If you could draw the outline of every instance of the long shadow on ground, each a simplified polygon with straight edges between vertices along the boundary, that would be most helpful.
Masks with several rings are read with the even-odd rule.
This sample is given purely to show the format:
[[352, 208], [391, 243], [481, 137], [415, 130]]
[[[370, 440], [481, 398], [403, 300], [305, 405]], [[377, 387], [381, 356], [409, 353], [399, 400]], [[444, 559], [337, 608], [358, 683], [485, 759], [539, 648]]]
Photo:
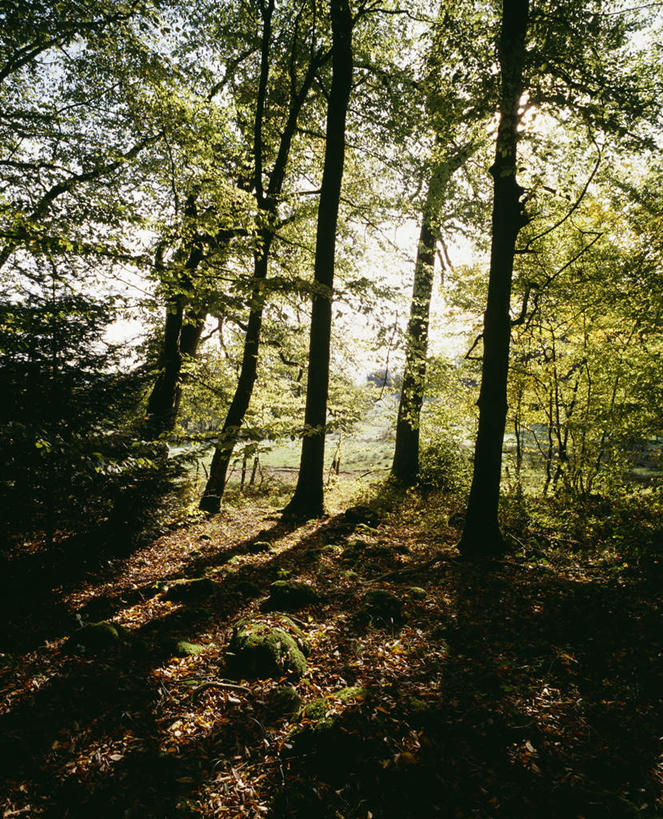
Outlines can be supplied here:
[[[198, 816], [192, 795], [237, 756], [260, 772], [262, 792], [272, 794], [272, 817], [431, 817], [616, 817], [656, 815], [658, 738], [663, 735], [660, 608], [647, 585], [577, 579], [515, 562], [476, 567], [449, 557], [434, 569], [403, 577], [403, 585], [416, 582], [427, 588], [428, 603], [411, 603], [408, 627], [420, 640], [407, 665], [389, 670], [377, 660], [353, 667], [349, 652], [365, 637], [372, 647], [395, 646], [400, 632], [355, 621], [366, 581], [379, 576], [379, 561], [357, 560], [355, 580], [339, 584], [348, 551], [334, 547], [320, 564], [324, 546], [348, 546], [356, 527], [340, 515], [301, 537], [293, 547], [219, 576], [219, 593], [203, 603], [185, 605], [133, 631], [131, 644], [99, 659], [76, 655], [62, 661], [58, 675], [25, 696], [0, 721], [4, 775], [13, 780], [33, 781], [45, 801], [41, 811], [52, 816]], [[286, 742], [274, 752], [274, 726], [255, 692], [235, 698], [241, 701], [218, 712], [211, 728], [173, 754], [164, 753], [160, 705], [170, 685], [151, 673], [166, 657], [158, 647], [181, 635], [193, 640], [214, 624], [227, 628], [240, 611], [256, 609], [239, 591], [248, 582], [265, 594], [270, 582], [280, 575], [315, 575], [324, 600], [309, 610], [314, 622], [338, 625], [324, 659], [327, 677], [365, 685], [371, 693], [339, 710], [331, 731], [324, 736]], [[253, 553], [256, 542], [276, 542], [294, 529], [279, 523], [207, 559], [193, 558], [177, 574], [192, 577], [218, 567], [231, 558]], [[60, 755], [69, 741], [90, 748], [89, 773], [67, 774]], [[396, 576], [381, 584], [404, 596]], [[110, 614], [125, 605], [120, 598], [106, 601]], [[196, 702], [182, 701], [183, 717], [196, 711]], [[107, 750], [116, 740], [123, 750], [114, 758]], [[386, 569], [396, 564], [376, 548]], [[268, 746], [272, 761], [263, 763]]]

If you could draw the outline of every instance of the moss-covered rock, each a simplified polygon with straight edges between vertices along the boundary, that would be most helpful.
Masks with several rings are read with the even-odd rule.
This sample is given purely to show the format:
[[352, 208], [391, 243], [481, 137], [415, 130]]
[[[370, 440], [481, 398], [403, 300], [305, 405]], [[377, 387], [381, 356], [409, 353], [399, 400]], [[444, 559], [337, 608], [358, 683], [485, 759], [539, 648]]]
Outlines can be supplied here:
[[391, 592], [381, 589], [374, 589], [366, 593], [360, 611], [360, 618], [372, 624], [392, 625], [401, 625], [405, 619], [402, 600]]
[[349, 704], [362, 701], [366, 699], [369, 693], [369, 689], [361, 686], [351, 686], [339, 690], [323, 697], [314, 699], [301, 708], [298, 718], [316, 722], [324, 718], [333, 710], [335, 702], [339, 701], [344, 704]]
[[357, 524], [364, 524], [370, 527], [375, 527], [379, 521], [379, 516], [376, 511], [367, 506], [361, 505], [357, 505], [347, 509], [344, 514], [345, 520], [350, 523]]
[[267, 704], [269, 711], [275, 716], [289, 718], [299, 713], [303, 702], [302, 698], [293, 686], [289, 685], [280, 685], [273, 689], [268, 695]]
[[351, 687], [312, 701], [302, 708], [299, 715], [301, 723], [292, 730], [284, 747], [284, 753], [307, 761], [315, 769], [315, 775], [324, 781], [335, 781], [344, 779], [349, 771], [361, 767], [363, 757], [369, 758], [374, 755], [377, 743], [374, 738], [368, 740], [357, 727], [365, 722], [361, 709], [353, 708], [353, 715], [348, 718], [348, 709], [338, 707], [338, 700], [353, 706], [366, 698], [368, 691], [360, 687]]
[[285, 611], [294, 611], [317, 602], [319, 598], [318, 592], [310, 584], [298, 581], [288, 580], [277, 580], [270, 585], [270, 593], [269, 598], [265, 605], [265, 609]]
[[184, 640], [178, 640], [173, 643], [172, 652], [173, 656], [183, 657], [190, 656], [195, 656], [204, 651], [204, 646]]
[[234, 626], [227, 654], [228, 668], [237, 675], [248, 678], [258, 678], [279, 677], [289, 673], [296, 677], [301, 677], [307, 669], [306, 656], [308, 652], [308, 645], [301, 630], [288, 617], [280, 617], [276, 619], [247, 618], [239, 621]]
[[91, 623], [82, 627], [69, 637], [66, 645], [71, 649], [79, 648], [92, 653], [102, 653], [107, 650], [119, 647], [126, 639], [126, 633], [122, 626], [112, 623], [103, 621], [96, 623]]
[[317, 722], [325, 717], [331, 708], [331, 703], [327, 697], [314, 699], [301, 708], [299, 715], [300, 720], [304, 719], [310, 721]]
[[248, 545], [248, 551], [253, 553], [272, 552], [276, 551], [271, 543], [266, 541], [257, 541]]
[[166, 600], [185, 603], [194, 602], [199, 602], [208, 599], [219, 591], [219, 585], [212, 580], [206, 577], [198, 578], [183, 578], [172, 581], [169, 581], [164, 596]]
[[358, 524], [355, 529], [356, 533], [378, 534], [379, 530], [376, 527], [365, 524]]

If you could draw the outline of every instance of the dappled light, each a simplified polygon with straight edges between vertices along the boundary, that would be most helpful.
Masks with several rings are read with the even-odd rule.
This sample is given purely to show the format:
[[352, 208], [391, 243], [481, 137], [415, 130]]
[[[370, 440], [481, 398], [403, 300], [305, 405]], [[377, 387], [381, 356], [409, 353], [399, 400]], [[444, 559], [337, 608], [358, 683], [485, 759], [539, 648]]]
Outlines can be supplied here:
[[663, 600], [663, 141], [663, 3], [596, 0], [5, 0], [0, 6], [0, 809], [3, 818], [200, 819], [610, 819], [663, 816]]

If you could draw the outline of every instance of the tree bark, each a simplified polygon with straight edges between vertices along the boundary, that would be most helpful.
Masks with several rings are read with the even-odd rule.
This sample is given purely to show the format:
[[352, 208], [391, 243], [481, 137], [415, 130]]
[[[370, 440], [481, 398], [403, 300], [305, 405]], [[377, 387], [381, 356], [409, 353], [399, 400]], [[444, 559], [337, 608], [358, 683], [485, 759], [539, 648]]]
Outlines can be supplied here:
[[482, 377], [479, 401], [479, 427], [475, 450], [474, 469], [465, 524], [458, 548], [463, 555], [482, 557], [501, 551], [503, 543], [498, 521], [498, 512], [503, 441], [507, 410], [507, 384], [510, 338], [510, 301], [515, 245], [518, 233], [525, 222], [521, 201], [522, 190], [516, 182], [518, 127], [520, 121], [519, 104], [523, 89], [522, 77], [529, 6], [529, 0], [503, 0], [502, 26], [499, 51], [501, 75], [500, 121], [498, 129], [495, 164], [490, 168], [494, 181], [494, 195], [492, 221], [492, 241], [488, 299], [484, 316]]
[[228, 469], [244, 418], [248, 409], [257, 373], [258, 356], [263, 314], [263, 298], [259, 285], [267, 277], [270, 249], [273, 236], [270, 231], [265, 231], [260, 251], [256, 254], [253, 279], [255, 287], [254, 292], [255, 306], [251, 309], [245, 337], [243, 355], [239, 378], [233, 398], [216, 445], [205, 490], [200, 503], [200, 509], [210, 513], [218, 512], [225, 487]]
[[420, 419], [426, 375], [430, 309], [433, 284], [435, 254], [439, 230], [439, 223], [445, 191], [450, 178], [468, 156], [469, 150], [464, 150], [436, 163], [430, 179], [424, 206], [416, 258], [410, 315], [406, 333], [406, 359], [397, 420], [395, 449], [391, 473], [398, 482], [406, 486], [415, 485], [419, 475], [419, 457]]
[[[274, 237], [273, 225], [284, 180], [292, 142], [301, 110], [308, 96], [316, 72], [329, 57], [323, 53], [312, 55], [306, 74], [297, 92], [293, 82], [288, 117], [282, 133], [267, 190], [263, 193], [263, 162], [262, 129], [267, 85], [269, 74], [269, 43], [274, 2], [270, 0], [264, 8], [263, 37], [261, 52], [261, 68], [254, 131], [254, 165], [256, 198], [261, 217], [260, 224], [265, 225], [259, 229], [259, 244], [254, 263], [252, 303], [245, 338], [243, 356], [238, 383], [214, 451], [208, 480], [198, 508], [209, 513], [218, 513], [225, 487], [228, 468], [251, 398], [256, 377], [265, 294], [263, 284], [267, 277], [271, 247]], [[293, 41], [293, 51], [298, 44]]]
[[[173, 430], [176, 422], [181, 396], [181, 372], [184, 355], [195, 355], [205, 322], [206, 312], [201, 308], [191, 310], [185, 319], [187, 297], [181, 293], [168, 300], [164, 329], [164, 337], [160, 363], [160, 371], [148, 400], [147, 415], [142, 432], [148, 438], [156, 438]], [[197, 245], [190, 249], [185, 266], [184, 279], [190, 283], [190, 275], [198, 266], [203, 257], [202, 248]]]
[[294, 495], [285, 509], [285, 514], [305, 518], [319, 516], [323, 511], [324, 458], [327, 409], [336, 231], [345, 155], [345, 124], [352, 83], [353, 62], [352, 47], [352, 33], [353, 23], [348, 0], [330, 0], [333, 45], [332, 58], [332, 80], [327, 112], [325, 154], [318, 213], [314, 270], [315, 288], [313, 293], [305, 419], [305, 425], [298, 480]]

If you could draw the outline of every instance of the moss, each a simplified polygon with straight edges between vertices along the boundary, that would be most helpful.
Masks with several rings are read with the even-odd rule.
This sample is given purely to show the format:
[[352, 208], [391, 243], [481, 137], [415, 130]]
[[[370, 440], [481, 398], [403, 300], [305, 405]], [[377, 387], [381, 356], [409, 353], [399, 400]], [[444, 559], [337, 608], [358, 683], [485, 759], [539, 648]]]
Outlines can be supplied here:
[[265, 607], [273, 610], [290, 611], [294, 611], [316, 602], [320, 599], [316, 590], [310, 584], [298, 581], [282, 580], [277, 580], [270, 585], [270, 595]]
[[369, 689], [362, 686], [352, 686], [341, 689], [340, 691], [334, 693], [332, 696], [344, 703], [350, 703], [366, 699], [369, 693]]
[[286, 617], [277, 619], [277, 624], [266, 620], [256, 619], [244, 619], [235, 624], [228, 652], [228, 666], [234, 673], [249, 678], [279, 677], [288, 673], [300, 678], [307, 669], [306, 657], [308, 646], [301, 631]]
[[302, 699], [294, 687], [290, 685], [281, 685], [272, 690], [269, 695], [267, 705], [274, 715], [291, 717], [298, 713], [302, 706]]
[[374, 534], [378, 534], [379, 530], [376, 527], [361, 523], [357, 525], [355, 531], [359, 533]]
[[424, 599], [428, 596], [426, 590], [421, 587], [413, 586], [407, 588], [407, 595], [413, 599]]
[[195, 656], [201, 653], [205, 648], [201, 645], [192, 643], [185, 640], [179, 640], [174, 643], [172, 655], [181, 657], [190, 656]]
[[248, 550], [253, 553], [270, 552], [276, 551], [272, 544], [266, 541], [257, 541], [249, 545]]
[[102, 622], [87, 624], [75, 632], [69, 639], [67, 645], [71, 648], [79, 647], [91, 652], [102, 652], [105, 650], [119, 646], [123, 642], [125, 635], [125, 630], [119, 625], [103, 621]]
[[179, 579], [169, 582], [164, 596], [166, 600], [174, 602], [193, 602], [207, 599], [216, 593], [219, 589], [218, 584], [206, 577], [189, 579], [185, 578]]
[[328, 698], [318, 698], [308, 703], [300, 710], [299, 715], [300, 719], [304, 719], [317, 722], [325, 717], [330, 707], [330, 703]]
[[420, 713], [424, 712], [428, 710], [428, 703], [420, 698], [413, 696], [409, 696], [406, 698], [406, 702], [409, 709], [415, 712]]
[[[365, 700], [369, 692], [367, 688], [360, 686], [350, 686], [329, 694], [324, 697], [313, 700], [305, 705], [300, 711], [299, 716], [304, 719], [317, 722], [326, 718], [334, 700], [338, 700], [344, 704], [349, 704]], [[329, 715], [329, 719], [333, 719], [333, 715]]]

